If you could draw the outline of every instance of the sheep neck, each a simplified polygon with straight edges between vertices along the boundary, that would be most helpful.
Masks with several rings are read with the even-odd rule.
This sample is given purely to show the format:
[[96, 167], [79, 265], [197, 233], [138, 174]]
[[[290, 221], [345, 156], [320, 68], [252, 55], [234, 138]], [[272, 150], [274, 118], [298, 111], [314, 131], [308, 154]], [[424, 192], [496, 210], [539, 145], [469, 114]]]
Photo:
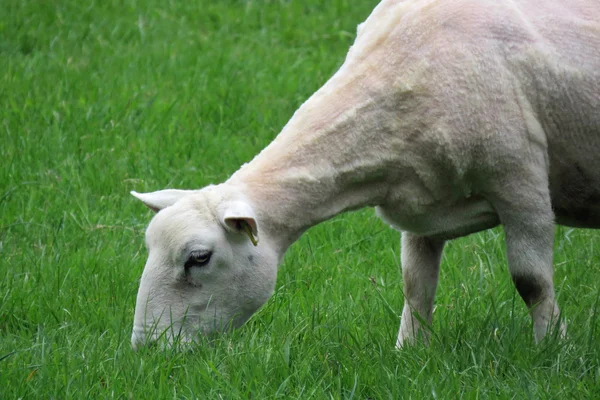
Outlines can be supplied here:
[[395, 129], [393, 113], [397, 108], [375, 95], [356, 79], [338, 79], [334, 77], [299, 109], [275, 140], [257, 156], [233, 175], [227, 183], [238, 186], [254, 207], [263, 228], [271, 238], [276, 241], [283, 252], [307, 229], [345, 211], [381, 204], [385, 199], [391, 178], [385, 164], [393, 161], [393, 156], [388, 156], [390, 143], [386, 140]]

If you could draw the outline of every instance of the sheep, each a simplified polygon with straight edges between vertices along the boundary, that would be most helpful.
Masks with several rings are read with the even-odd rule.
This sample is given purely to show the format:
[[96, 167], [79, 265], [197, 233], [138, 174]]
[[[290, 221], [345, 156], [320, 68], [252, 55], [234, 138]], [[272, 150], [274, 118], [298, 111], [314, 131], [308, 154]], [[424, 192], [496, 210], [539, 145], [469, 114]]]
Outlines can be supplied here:
[[167, 190], [132, 194], [157, 213], [147, 228], [146, 241], [149, 252], [137, 296], [132, 343], [135, 348], [164, 334], [171, 344], [176, 338], [186, 342], [242, 325], [273, 294], [278, 265], [287, 249], [309, 228], [346, 211], [372, 206], [385, 222], [401, 232], [401, 265], [405, 300], [396, 347], [428, 340], [441, 257], [445, 241], [502, 225], [505, 233], [509, 271], [515, 286], [531, 313], [535, 342], [539, 342], [551, 331], [565, 335], [553, 286], [553, 244], [555, 223], [575, 227], [600, 228], [600, 3], [592, 0], [443, 0], [383, 0], [358, 29], [357, 36], [341, 68], [300, 107], [273, 142], [223, 183], [196, 190]]

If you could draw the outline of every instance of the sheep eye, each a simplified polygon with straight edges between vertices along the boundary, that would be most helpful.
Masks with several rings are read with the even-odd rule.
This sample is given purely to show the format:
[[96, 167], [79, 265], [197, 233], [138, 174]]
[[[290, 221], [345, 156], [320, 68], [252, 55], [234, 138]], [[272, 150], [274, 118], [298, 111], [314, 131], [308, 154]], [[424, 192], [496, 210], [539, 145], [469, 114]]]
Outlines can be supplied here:
[[212, 253], [209, 251], [203, 251], [201, 252], [192, 252], [189, 257], [184, 266], [186, 269], [194, 267], [201, 267], [207, 265], [210, 260]]

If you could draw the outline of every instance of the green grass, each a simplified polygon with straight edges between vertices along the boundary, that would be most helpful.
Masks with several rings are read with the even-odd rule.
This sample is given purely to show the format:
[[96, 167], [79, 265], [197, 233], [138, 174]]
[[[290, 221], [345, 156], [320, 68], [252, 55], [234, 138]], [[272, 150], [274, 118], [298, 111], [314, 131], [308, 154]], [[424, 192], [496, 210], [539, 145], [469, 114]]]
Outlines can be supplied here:
[[0, 356], [0, 399], [167, 398], [253, 398], [372, 398], [600, 398], [600, 233], [560, 228], [556, 235], [555, 278], [559, 300], [569, 325], [569, 338], [533, 346], [530, 319], [508, 276], [501, 229], [450, 242], [444, 255], [431, 346], [393, 350], [402, 303], [398, 234], [386, 228], [369, 209], [342, 216], [312, 229], [291, 248], [280, 270], [275, 296], [244, 328], [187, 352], [157, 349], [133, 353], [129, 343], [137, 284], [145, 259], [143, 232], [152, 214], [128, 194], [129, 190], [148, 191], [168, 187], [195, 188], [222, 181], [274, 138], [296, 108], [341, 65], [358, 23], [365, 19], [377, 0], [233, 1], [31, 1], [3, 0], [0, 15]]

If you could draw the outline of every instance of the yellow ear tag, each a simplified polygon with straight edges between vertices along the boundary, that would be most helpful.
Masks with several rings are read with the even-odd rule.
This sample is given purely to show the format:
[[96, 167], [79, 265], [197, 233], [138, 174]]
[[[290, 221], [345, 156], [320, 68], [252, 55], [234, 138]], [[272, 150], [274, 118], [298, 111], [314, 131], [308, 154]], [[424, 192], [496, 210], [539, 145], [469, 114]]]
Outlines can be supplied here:
[[249, 224], [248, 223], [244, 223], [243, 225], [244, 229], [248, 235], [251, 241], [254, 246], [257, 246], [258, 242], [258, 241], [254, 236], [251, 228]]

